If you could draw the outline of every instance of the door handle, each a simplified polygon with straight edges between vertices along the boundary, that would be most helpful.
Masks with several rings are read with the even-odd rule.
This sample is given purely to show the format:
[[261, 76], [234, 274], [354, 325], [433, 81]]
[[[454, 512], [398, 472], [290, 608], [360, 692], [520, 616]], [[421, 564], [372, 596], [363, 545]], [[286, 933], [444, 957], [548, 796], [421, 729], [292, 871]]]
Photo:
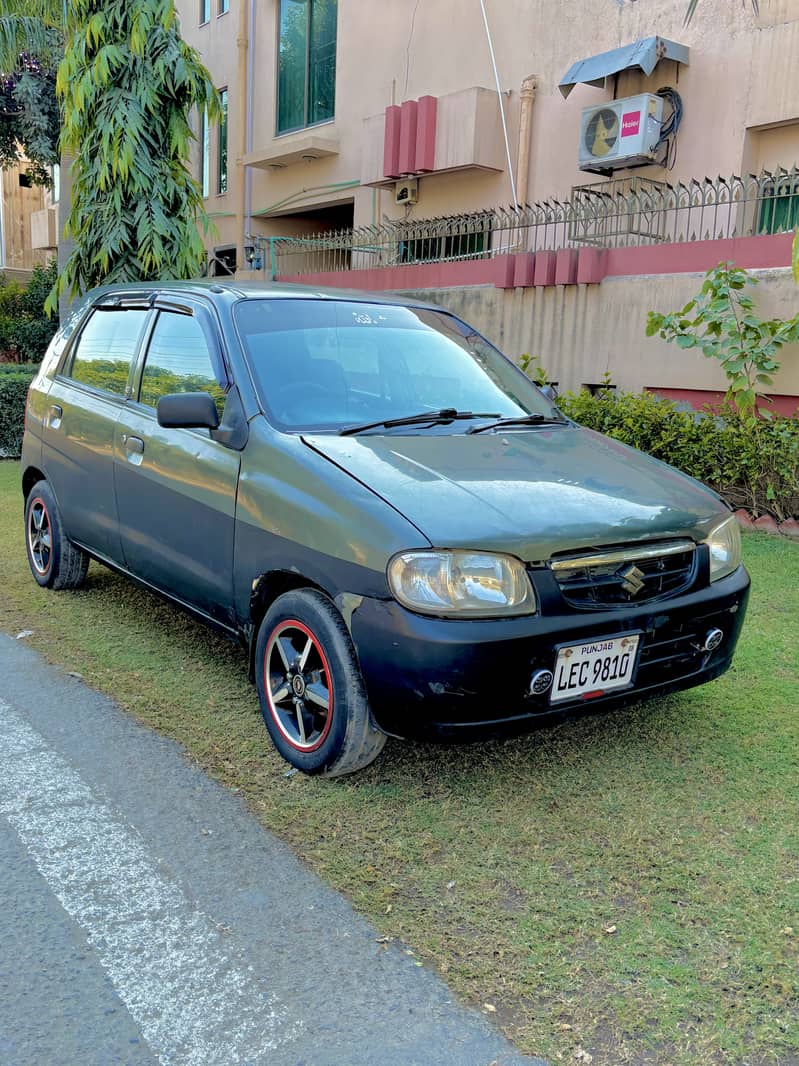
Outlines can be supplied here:
[[62, 415], [63, 413], [61, 405], [55, 404], [51, 404], [48, 410], [48, 423], [51, 428], [57, 429], [60, 427]]
[[125, 441], [127, 452], [138, 454], [143, 454], [144, 448], [144, 441], [140, 438], [136, 436], [128, 436], [124, 439]]

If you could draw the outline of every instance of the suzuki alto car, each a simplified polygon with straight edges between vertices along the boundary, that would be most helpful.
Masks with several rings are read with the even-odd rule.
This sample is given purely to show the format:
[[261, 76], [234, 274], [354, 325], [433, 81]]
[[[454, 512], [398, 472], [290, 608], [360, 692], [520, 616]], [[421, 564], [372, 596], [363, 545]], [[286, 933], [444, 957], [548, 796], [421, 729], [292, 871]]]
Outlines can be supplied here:
[[573, 423], [499, 351], [455, 316], [413, 300], [280, 286], [169, 282], [103, 288], [87, 295], [54, 339], [29, 393], [22, 461], [26, 548], [34, 579], [52, 590], [77, 587], [92, 557], [237, 638], [246, 647], [266, 726], [279, 752], [306, 773], [343, 774], [364, 767], [378, 755], [387, 736], [459, 739], [527, 729], [553, 713], [610, 706], [707, 682], [729, 668], [745, 612], [750, 579], [741, 564], [740, 533], [727, 505], [710, 489], [648, 456]]

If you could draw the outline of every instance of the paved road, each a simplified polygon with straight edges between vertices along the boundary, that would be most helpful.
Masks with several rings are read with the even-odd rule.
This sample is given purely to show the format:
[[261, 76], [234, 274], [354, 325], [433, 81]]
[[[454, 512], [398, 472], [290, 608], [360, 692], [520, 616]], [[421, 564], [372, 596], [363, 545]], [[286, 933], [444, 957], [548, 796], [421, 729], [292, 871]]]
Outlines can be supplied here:
[[541, 1062], [517, 1054], [483, 1016], [454, 1004], [445, 984], [396, 947], [378, 948], [375, 930], [301, 865], [287, 848], [262, 829], [234, 796], [191, 766], [174, 744], [135, 724], [109, 700], [47, 664], [19, 642], [0, 634], [0, 1066], [257, 1066], [532, 1066]]

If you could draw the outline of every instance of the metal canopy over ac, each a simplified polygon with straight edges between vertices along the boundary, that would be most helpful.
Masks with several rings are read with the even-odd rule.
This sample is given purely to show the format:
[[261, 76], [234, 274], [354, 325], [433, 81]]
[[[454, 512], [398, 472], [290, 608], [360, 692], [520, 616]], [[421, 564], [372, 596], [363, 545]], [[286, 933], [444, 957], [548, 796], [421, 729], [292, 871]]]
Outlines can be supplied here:
[[559, 84], [560, 92], [567, 97], [576, 84], [583, 83], [602, 88], [607, 78], [624, 70], [638, 67], [648, 77], [661, 59], [670, 59], [687, 65], [689, 60], [689, 49], [681, 44], [656, 36], [641, 39], [631, 44], [580, 60], [573, 64]]

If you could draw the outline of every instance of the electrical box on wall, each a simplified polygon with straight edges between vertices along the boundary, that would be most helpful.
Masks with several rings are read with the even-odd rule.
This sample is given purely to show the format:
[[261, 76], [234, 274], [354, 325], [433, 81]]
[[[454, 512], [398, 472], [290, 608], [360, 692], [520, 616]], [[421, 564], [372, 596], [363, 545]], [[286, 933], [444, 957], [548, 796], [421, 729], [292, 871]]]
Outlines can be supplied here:
[[398, 206], [407, 205], [415, 205], [418, 201], [418, 179], [414, 178], [411, 178], [395, 182], [395, 202]]
[[582, 113], [579, 153], [579, 169], [606, 174], [618, 169], [650, 164], [658, 161], [658, 151], [662, 141], [661, 135], [664, 101], [661, 96], [647, 93], [585, 108]]

